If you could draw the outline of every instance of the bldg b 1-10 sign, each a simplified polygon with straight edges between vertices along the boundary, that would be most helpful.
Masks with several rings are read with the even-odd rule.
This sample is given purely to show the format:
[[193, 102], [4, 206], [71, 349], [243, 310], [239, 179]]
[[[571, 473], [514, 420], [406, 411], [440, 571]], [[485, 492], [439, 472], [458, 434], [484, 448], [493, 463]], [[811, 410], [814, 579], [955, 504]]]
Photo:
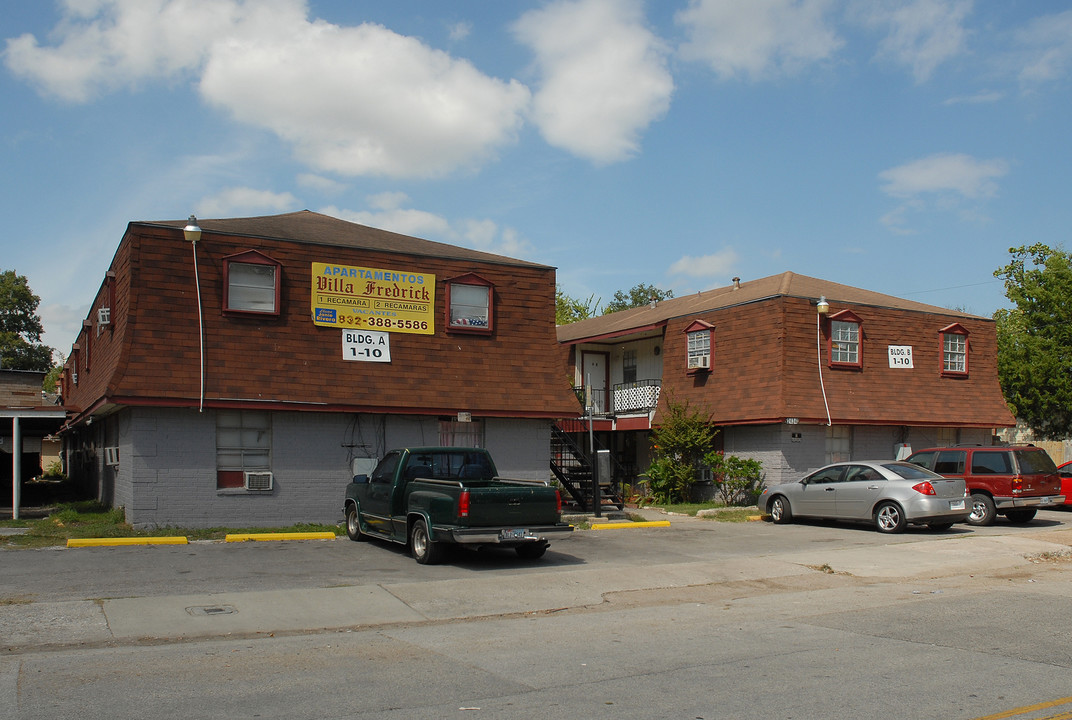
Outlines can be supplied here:
[[345, 266], [313, 262], [311, 295], [313, 320], [315, 325], [321, 326], [419, 334], [434, 334], [435, 275], [398, 270]]

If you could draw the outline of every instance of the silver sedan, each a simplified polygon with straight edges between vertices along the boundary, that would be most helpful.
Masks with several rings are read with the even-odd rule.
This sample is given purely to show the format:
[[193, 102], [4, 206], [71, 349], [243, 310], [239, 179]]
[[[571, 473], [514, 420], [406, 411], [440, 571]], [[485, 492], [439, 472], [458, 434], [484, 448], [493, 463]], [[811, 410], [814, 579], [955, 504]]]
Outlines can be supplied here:
[[757, 502], [760, 512], [769, 514], [774, 523], [788, 523], [795, 517], [825, 518], [873, 523], [877, 530], [884, 533], [902, 532], [908, 524], [922, 524], [936, 530], [947, 530], [953, 523], [966, 521], [972, 510], [963, 478], [947, 478], [910, 463], [894, 461], [852, 461], [831, 464], [813, 472], [796, 482], [780, 484], [764, 489]]

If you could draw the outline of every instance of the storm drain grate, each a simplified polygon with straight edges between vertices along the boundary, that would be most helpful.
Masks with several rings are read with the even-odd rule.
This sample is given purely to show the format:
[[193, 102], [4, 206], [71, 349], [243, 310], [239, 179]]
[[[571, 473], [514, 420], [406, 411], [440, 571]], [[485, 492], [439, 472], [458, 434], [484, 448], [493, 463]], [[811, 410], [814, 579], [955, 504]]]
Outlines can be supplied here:
[[208, 616], [225, 615], [237, 613], [237, 610], [233, 607], [226, 604], [221, 606], [196, 606], [186, 608], [187, 613], [193, 616]]

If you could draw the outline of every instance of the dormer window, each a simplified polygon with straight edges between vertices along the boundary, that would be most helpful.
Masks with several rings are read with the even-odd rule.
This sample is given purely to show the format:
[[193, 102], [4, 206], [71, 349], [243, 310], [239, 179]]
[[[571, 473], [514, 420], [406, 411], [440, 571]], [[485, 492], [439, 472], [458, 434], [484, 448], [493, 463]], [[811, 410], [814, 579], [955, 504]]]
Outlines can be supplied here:
[[942, 376], [964, 377], [968, 375], [968, 330], [958, 323], [955, 323], [940, 330], [939, 334], [941, 342], [942, 366]]
[[248, 313], [278, 315], [280, 310], [281, 264], [258, 251], [253, 250], [224, 258], [224, 311], [230, 313]]
[[704, 372], [709, 372], [712, 366], [712, 355], [713, 345], [712, 336], [713, 326], [709, 323], [697, 319], [684, 330], [687, 336], [687, 359], [686, 368], [689, 373]]
[[857, 368], [862, 368], [862, 320], [851, 311], [845, 310], [830, 317], [830, 332], [828, 348], [830, 367]]
[[492, 284], [476, 274], [470, 274], [447, 281], [447, 304], [448, 312], [447, 325], [449, 330], [453, 331], [477, 333], [489, 333], [493, 330], [494, 289]]

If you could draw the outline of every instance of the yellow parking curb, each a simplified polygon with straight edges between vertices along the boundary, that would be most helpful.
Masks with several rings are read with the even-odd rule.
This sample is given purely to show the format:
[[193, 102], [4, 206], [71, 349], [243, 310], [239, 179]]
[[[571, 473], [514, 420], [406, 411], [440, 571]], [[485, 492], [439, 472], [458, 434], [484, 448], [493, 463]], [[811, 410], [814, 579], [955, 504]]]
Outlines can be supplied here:
[[162, 537], [134, 537], [112, 538], [89, 538], [67, 539], [67, 548], [101, 546], [122, 546], [145, 545], [188, 545], [188, 539], [183, 536], [164, 536]]
[[661, 521], [632, 522], [603, 523], [590, 525], [590, 529], [596, 530], [601, 529], [638, 528], [663, 527], [670, 527], [671, 521], [663, 520]]
[[227, 534], [224, 542], [263, 541], [288, 540], [334, 540], [336, 537], [335, 533], [324, 531], [322, 532], [299, 532], [265, 533]]

